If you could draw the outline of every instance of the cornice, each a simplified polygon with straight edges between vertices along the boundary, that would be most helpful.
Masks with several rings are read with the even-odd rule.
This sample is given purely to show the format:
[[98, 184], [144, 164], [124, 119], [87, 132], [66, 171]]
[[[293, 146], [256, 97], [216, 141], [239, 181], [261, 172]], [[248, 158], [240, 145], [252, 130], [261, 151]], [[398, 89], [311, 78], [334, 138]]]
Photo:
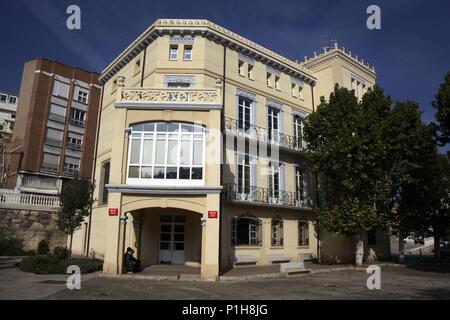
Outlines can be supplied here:
[[229, 48], [249, 57], [250, 58], [261, 62], [274, 69], [312, 85], [316, 84], [316, 79], [311, 71], [294, 61], [282, 56], [235, 33], [213, 23], [207, 20], [175, 19], [160, 19], [155, 21], [151, 26], [134, 41], [103, 71], [100, 80], [103, 84], [110, 79], [130, 61], [146, 48], [146, 47], [156, 39], [165, 35], [175, 36], [176, 35], [193, 37], [197, 36], [201, 36], [217, 43], [223, 44]]

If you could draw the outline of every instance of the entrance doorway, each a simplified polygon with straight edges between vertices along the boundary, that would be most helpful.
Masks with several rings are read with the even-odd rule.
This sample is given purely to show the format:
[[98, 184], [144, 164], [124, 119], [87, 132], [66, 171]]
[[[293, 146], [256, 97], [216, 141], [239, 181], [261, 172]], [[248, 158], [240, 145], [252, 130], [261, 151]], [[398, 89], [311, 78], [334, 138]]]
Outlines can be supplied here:
[[159, 263], [164, 264], [185, 264], [185, 233], [186, 217], [183, 215], [160, 215], [160, 231], [159, 254]]

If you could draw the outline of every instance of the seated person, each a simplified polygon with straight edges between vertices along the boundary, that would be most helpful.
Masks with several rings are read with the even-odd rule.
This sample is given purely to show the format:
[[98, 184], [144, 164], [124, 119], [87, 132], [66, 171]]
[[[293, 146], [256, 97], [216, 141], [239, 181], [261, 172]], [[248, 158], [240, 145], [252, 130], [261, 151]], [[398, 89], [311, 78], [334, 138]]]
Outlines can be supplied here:
[[140, 261], [136, 259], [133, 255], [134, 255], [134, 250], [129, 247], [128, 247], [124, 257], [125, 272], [129, 273], [131, 272], [135, 273], [140, 271]]

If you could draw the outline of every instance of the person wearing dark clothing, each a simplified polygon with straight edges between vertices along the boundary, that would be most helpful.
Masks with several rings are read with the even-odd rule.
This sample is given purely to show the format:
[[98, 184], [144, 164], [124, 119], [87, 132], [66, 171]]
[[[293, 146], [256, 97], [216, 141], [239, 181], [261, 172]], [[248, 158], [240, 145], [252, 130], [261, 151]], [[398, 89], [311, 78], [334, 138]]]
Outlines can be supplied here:
[[125, 272], [129, 273], [130, 272], [135, 273], [140, 271], [140, 261], [136, 259], [133, 255], [134, 255], [134, 250], [129, 247], [128, 247], [124, 257], [125, 271]]

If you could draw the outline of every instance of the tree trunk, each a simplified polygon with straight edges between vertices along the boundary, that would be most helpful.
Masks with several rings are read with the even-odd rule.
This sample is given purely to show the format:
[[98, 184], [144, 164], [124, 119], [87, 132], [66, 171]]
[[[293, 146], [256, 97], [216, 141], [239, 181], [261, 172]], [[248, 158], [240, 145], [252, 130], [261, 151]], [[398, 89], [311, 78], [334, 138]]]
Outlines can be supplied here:
[[360, 236], [357, 237], [356, 248], [356, 254], [355, 265], [359, 267], [363, 265], [364, 249], [364, 243]]
[[71, 261], [72, 255], [72, 250], [73, 236], [73, 232], [70, 236], [70, 240], [69, 255], [69, 261]]
[[[441, 258], [440, 247], [440, 236], [439, 232], [435, 232], [433, 233], [434, 241], [434, 257], [437, 261], [438, 260]], [[435, 230], [437, 229], [432, 228]]]
[[405, 262], [404, 244], [403, 239], [404, 235], [403, 232], [399, 232], [398, 238], [399, 244], [399, 264], [404, 264]]

